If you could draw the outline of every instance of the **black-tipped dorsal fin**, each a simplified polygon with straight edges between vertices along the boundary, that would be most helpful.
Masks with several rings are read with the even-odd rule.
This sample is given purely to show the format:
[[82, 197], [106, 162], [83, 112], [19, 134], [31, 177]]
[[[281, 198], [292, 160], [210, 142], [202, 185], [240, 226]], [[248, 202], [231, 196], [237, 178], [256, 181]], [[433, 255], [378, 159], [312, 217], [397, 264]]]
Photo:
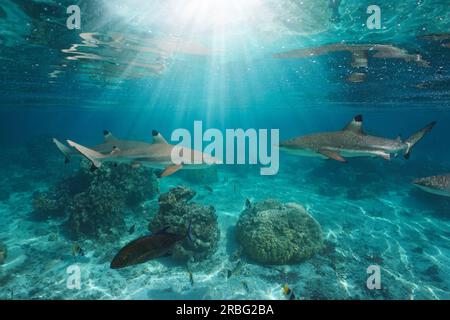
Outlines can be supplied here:
[[107, 130], [104, 130], [103, 133], [105, 142], [111, 142], [119, 140], [109, 131]]
[[358, 115], [354, 117], [351, 122], [346, 125], [343, 130], [346, 131], [351, 131], [358, 134], [365, 134], [363, 127], [363, 117], [362, 115]]
[[168, 144], [168, 143], [164, 138], [157, 130], [153, 130], [152, 132], [153, 140], [153, 144]]

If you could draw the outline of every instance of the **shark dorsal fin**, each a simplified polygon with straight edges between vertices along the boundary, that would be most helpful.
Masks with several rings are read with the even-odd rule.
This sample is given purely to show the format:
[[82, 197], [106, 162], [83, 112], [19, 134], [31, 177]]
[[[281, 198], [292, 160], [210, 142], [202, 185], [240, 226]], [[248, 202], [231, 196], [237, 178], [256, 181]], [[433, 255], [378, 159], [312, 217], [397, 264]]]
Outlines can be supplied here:
[[168, 143], [164, 138], [157, 130], [153, 130], [152, 132], [153, 140], [153, 144], [168, 144]]
[[358, 115], [354, 117], [351, 122], [346, 125], [343, 130], [344, 131], [350, 131], [359, 134], [365, 134], [363, 127], [363, 117], [362, 115]]
[[106, 130], [103, 131], [104, 137], [104, 139], [106, 143], [111, 142], [117, 141], [118, 140], [110, 131]]

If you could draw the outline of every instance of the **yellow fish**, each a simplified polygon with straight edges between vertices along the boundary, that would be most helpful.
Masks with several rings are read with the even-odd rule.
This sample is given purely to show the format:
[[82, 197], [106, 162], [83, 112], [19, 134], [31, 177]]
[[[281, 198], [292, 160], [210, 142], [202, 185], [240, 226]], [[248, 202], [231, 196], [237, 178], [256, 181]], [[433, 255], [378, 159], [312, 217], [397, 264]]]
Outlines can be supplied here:
[[285, 284], [282, 289], [282, 290], [284, 294], [284, 295], [288, 296], [289, 300], [296, 300], [296, 296], [291, 288], [289, 288], [288, 284]]

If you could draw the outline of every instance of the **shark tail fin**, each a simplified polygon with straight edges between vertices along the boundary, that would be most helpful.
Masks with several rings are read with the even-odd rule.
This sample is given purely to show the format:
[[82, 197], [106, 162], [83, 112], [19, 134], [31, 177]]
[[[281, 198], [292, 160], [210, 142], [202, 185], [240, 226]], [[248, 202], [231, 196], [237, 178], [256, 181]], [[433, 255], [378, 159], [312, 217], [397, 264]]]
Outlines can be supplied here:
[[53, 138], [53, 142], [54, 142], [56, 146], [63, 154], [65, 158], [65, 163], [68, 163], [70, 160], [70, 155], [72, 151], [65, 145], [59, 141], [55, 138]]
[[407, 148], [404, 155], [405, 159], [409, 159], [411, 152], [414, 147], [427, 133], [431, 131], [434, 126], [436, 125], [436, 121], [434, 121], [429, 124], [414, 134], [409, 138], [405, 141]]
[[70, 140], [67, 140], [68, 144], [72, 147], [73, 147], [92, 163], [98, 169], [101, 165], [101, 159], [105, 158], [105, 156], [104, 155], [100, 153], [83, 146], [76, 143]]

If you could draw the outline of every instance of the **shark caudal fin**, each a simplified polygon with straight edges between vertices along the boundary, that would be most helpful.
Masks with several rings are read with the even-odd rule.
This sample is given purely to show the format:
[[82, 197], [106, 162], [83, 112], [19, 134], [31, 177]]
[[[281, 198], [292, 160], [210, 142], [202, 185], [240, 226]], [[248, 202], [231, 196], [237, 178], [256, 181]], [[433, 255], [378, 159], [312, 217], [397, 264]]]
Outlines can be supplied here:
[[70, 149], [65, 145], [59, 141], [55, 138], [53, 138], [53, 141], [58, 149], [59, 149], [64, 156], [65, 158], [65, 163], [68, 163], [70, 160], [70, 155], [72, 152], [72, 150]]
[[406, 146], [407, 144], [407, 149], [404, 155], [405, 159], [409, 159], [411, 152], [414, 147], [427, 133], [431, 131], [434, 126], [436, 125], [436, 121], [433, 121], [425, 127], [418, 131], [405, 141]]
[[70, 140], [67, 140], [67, 143], [72, 147], [73, 147], [92, 163], [97, 169], [101, 166], [101, 162], [100, 160], [105, 157], [104, 155], [95, 151], [78, 144]]

